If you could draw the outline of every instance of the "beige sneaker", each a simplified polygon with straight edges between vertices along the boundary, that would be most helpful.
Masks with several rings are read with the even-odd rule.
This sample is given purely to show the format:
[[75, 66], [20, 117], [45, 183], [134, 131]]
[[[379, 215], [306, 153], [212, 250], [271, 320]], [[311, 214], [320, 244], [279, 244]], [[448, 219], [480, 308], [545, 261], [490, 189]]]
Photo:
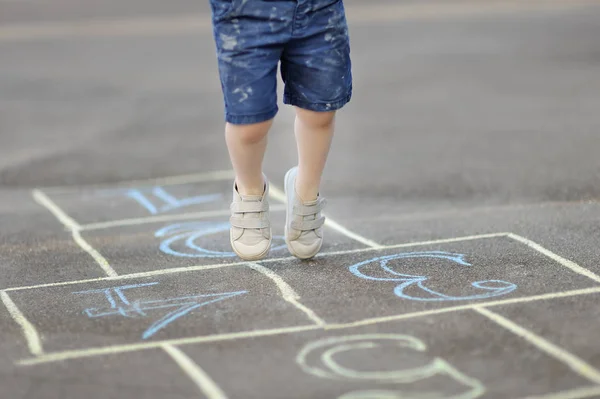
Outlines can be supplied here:
[[323, 226], [326, 219], [321, 216], [321, 212], [326, 203], [325, 199], [319, 197], [316, 201], [301, 202], [295, 190], [295, 181], [297, 173], [297, 166], [286, 172], [285, 179], [284, 188], [287, 200], [285, 234], [285, 238], [289, 251], [295, 256], [301, 259], [308, 259], [313, 257], [320, 251], [323, 241]]
[[233, 200], [231, 205], [230, 232], [230, 241], [232, 248], [237, 255], [244, 260], [253, 261], [264, 258], [269, 252], [271, 245], [272, 237], [268, 212], [269, 212], [268, 196], [269, 194], [269, 185], [265, 176], [265, 190], [262, 196], [243, 196], [239, 194], [235, 182], [233, 188]]

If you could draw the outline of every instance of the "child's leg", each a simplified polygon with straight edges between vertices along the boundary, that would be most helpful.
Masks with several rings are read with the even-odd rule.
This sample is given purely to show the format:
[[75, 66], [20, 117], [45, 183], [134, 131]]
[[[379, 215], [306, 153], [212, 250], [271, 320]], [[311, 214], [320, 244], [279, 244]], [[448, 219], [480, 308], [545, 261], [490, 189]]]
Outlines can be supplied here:
[[291, 36], [295, 2], [278, 1], [277, 6], [271, 1], [210, 0], [213, 12], [213, 31], [216, 45], [220, 79], [225, 107], [226, 126], [225, 131], [227, 147], [236, 176], [232, 191], [230, 242], [235, 253], [245, 260], [259, 260], [268, 254], [272, 239], [269, 215], [268, 193], [269, 186], [261, 170], [267, 142], [266, 136], [272, 121], [277, 112], [277, 66], [285, 45]]
[[296, 191], [303, 203], [317, 199], [322, 175], [326, 162], [334, 132], [334, 128], [335, 112], [319, 112], [307, 110], [296, 107], [295, 133], [298, 151], [298, 158], [299, 162], [295, 185]]
[[237, 255], [246, 260], [258, 260], [266, 256], [270, 248], [272, 239], [268, 212], [269, 208], [268, 199], [268, 183], [262, 172], [262, 165], [267, 143], [267, 135], [272, 119], [261, 122], [242, 124], [226, 123], [226, 142], [231, 161], [236, 175], [233, 187], [233, 198], [231, 206], [230, 231], [230, 241], [232, 248]]
[[285, 237], [288, 248], [293, 255], [303, 259], [312, 258], [320, 249], [323, 242], [323, 225], [325, 220], [321, 213], [325, 203], [323, 198], [319, 194], [319, 189], [321, 178], [326, 162], [333, 135], [335, 111], [317, 112], [296, 107], [295, 131], [298, 151], [299, 166], [291, 169], [286, 173], [284, 186], [287, 202]]
[[267, 121], [258, 123], [241, 125], [227, 123], [225, 131], [227, 146], [231, 162], [237, 179], [235, 179], [238, 191], [242, 195], [262, 195], [264, 190], [264, 184], [262, 170], [262, 165], [267, 144], [267, 134], [272, 123], [272, 119]]
[[334, 131], [335, 112], [346, 104], [350, 99], [352, 91], [352, 79], [349, 38], [343, 1], [325, 0], [313, 0], [313, 8], [304, 8], [299, 1], [297, 15], [301, 23], [293, 40], [287, 44], [282, 57], [282, 76], [285, 83], [284, 103], [295, 106], [296, 112], [295, 130], [299, 161], [295, 186], [298, 195], [303, 202], [317, 199], [321, 178], [329, 151]]
[[323, 244], [323, 227], [325, 220], [321, 213], [326, 201], [319, 194], [321, 179], [328, 155], [333, 135], [335, 111], [341, 108], [350, 100], [352, 92], [352, 78], [349, 40], [343, 2], [339, 0], [314, 0], [310, 2], [298, 1], [293, 39], [286, 46], [283, 53], [281, 66], [283, 79], [285, 84], [284, 103], [296, 106], [295, 132], [297, 141], [299, 164], [297, 168], [290, 169], [286, 175], [284, 186], [288, 204], [286, 212], [286, 227], [285, 234], [287, 246], [292, 254], [303, 259], [310, 258], [317, 254]]

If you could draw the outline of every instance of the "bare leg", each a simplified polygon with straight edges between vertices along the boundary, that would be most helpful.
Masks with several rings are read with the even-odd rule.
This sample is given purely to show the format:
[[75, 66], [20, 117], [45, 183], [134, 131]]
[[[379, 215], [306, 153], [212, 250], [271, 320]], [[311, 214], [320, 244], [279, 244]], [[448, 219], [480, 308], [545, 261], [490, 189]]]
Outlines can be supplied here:
[[241, 125], [227, 124], [225, 129], [227, 146], [236, 177], [235, 181], [237, 189], [233, 191], [232, 212], [230, 234], [230, 242], [235, 253], [244, 260], [258, 260], [266, 256], [270, 248], [272, 236], [268, 216], [264, 210], [257, 210], [257, 205], [268, 205], [268, 194], [262, 172], [262, 165], [267, 143], [267, 134], [273, 121], [260, 122], [262, 123]]
[[311, 201], [317, 199], [322, 176], [325, 166], [334, 132], [335, 112], [318, 112], [301, 109], [296, 106], [295, 132], [297, 144], [299, 164], [295, 187], [298, 195], [303, 202]]
[[238, 191], [241, 195], [262, 195], [264, 190], [264, 184], [262, 172], [262, 165], [267, 145], [267, 134], [272, 124], [272, 120], [264, 122], [246, 125], [234, 125], [227, 122], [225, 132], [227, 146], [233, 168], [235, 172]]

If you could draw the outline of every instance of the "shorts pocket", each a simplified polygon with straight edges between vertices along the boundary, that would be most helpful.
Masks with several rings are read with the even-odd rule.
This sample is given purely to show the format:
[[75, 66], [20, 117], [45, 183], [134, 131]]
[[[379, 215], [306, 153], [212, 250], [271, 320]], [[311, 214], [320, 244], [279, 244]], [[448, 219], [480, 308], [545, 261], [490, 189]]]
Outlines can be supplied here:
[[235, 7], [238, 0], [209, 0], [211, 8], [213, 20], [217, 21], [225, 19], [231, 14]]

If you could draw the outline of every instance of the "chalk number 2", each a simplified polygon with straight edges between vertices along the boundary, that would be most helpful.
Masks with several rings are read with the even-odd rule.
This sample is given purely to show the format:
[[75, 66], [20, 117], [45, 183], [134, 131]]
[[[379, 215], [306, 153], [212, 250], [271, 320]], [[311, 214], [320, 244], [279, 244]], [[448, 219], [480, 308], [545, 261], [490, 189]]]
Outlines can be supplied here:
[[412, 336], [396, 334], [362, 334], [328, 338], [312, 342], [305, 346], [299, 353], [296, 359], [297, 363], [306, 373], [319, 377], [333, 380], [403, 385], [413, 383], [435, 377], [447, 377], [464, 387], [459, 393], [427, 392], [410, 392], [406, 389], [400, 388], [396, 390], [364, 390], [351, 392], [338, 397], [338, 399], [415, 399], [419, 398], [442, 399], [474, 399], [483, 395], [486, 390], [481, 382], [462, 373], [447, 362], [440, 358], [435, 358], [428, 364], [418, 367], [386, 371], [363, 371], [347, 368], [334, 359], [347, 351], [362, 351], [385, 346], [388, 353], [390, 346], [408, 351], [403, 357], [409, 357], [417, 352], [425, 352], [427, 348], [422, 341]]

